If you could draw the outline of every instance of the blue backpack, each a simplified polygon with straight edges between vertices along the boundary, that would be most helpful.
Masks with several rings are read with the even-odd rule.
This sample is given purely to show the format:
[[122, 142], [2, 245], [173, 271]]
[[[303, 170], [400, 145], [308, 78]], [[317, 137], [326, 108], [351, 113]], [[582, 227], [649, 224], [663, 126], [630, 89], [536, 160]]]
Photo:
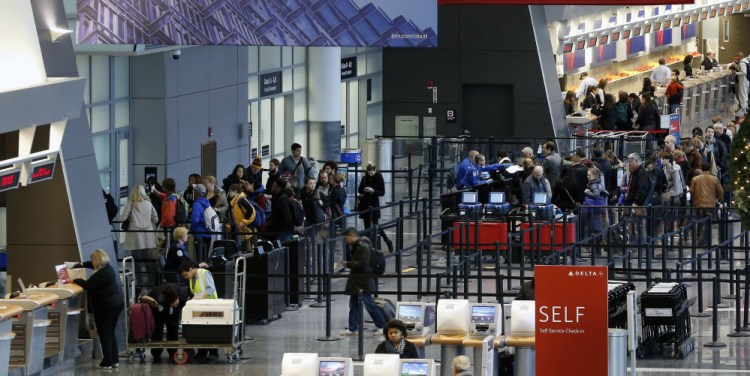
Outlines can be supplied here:
[[248, 200], [252, 207], [255, 212], [255, 217], [251, 225], [252, 227], [257, 228], [261, 228], [265, 223], [265, 214], [266, 214], [262, 208], [254, 201], [252, 200]]

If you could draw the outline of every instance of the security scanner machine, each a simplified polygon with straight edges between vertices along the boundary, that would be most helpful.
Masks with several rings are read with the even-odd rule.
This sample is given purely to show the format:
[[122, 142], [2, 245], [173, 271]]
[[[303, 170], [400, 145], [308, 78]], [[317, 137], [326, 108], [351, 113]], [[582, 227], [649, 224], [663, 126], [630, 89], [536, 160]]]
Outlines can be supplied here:
[[400, 370], [399, 375], [404, 376], [431, 376], [435, 375], [435, 365], [433, 359], [400, 359]]
[[351, 358], [331, 357], [320, 357], [319, 359], [317, 376], [353, 376], [353, 364]]
[[83, 310], [82, 305], [82, 295], [84, 290], [79, 286], [75, 284], [65, 284], [60, 286], [54, 285], [46, 287], [30, 288], [26, 290], [31, 293], [43, 293], [55, 295], [58, 299], [58, 303], [54, 305], [50, 308], [48, 316], [51, 322], [47, 330], [46, 355], [56, 353], [60, 354], [59, 363], [74, 360], [76, 356], [78, 341], [78, 333], [81, 314]]
[[478, 192], [467, 191], [462, 193], [461, 203], [458, 206], [459, 219], [477, 220], [481, 218], [482, 214], [482, 204], [478, 201], [479, 199]]
[[[438, 301], [437, 312], [437, 333], [431, 337], [431, 342], [441, 346], [441, 364], [447, 364], [455, 357], [464, 353], [464, 341], [469, 331], [469, 324], [470, 320], [469, 309], [469, 301], [461, 299], [442, 299]], [[441, 367], [441, 376], [451, 376], [452, 372], [451, 367]]]
[[319, 368], [319, 361], [318, 354], [314, 353], [284, 353], [282, 360], [281, 376], [318, 376]]
[[233, 338], [239, 329], [238, 325], [241, 323], [240, 317], [236, 313], [239, 309], [235, 299], [194, 299], [187, 302], [183, 310], [181, 323], [184, 337], [187, 343], [207, 344], [225, 344], [233, 342]]
[[0, 304], [0, 376], [6, 376], [8, 375], [11, 346], [11, 342], [16, 336], [12, 329], [13, 325], [13, 318], [23, 313], [23, 309], [20, 306], [7, 304]]
[[407, 334], [409, 338], [421, 337], [425, 335], [430, 331], [430, 327], [434, 321], [434, 304], [430, 304], [422, 302], [397, 302], [396, 309], [396, 318], [404, 323], [407, 329]]
[[515, 347], [514, 372], [515, 375], [527, 376], [535, 374], [535, 324], [536, 316], [535, 301], [525, 300], [516, 300], [511, 303], [511, 321], [509, 334], [505, 338], [504, 345]]
[[[399, 354], [365, 354], [364, 369], [363, 376], [401, 376], [401, 364]], [[287, 376], [286, 374], [281, 376]]]
[[489, 202], [484, 206], [485, 210], [485, 219], [500, 219], [509, 213], [511, 209], [510, 203], [506, 202], [505, 192], [489, 192]]
[[13, 305], [21, 307], [23, 311], [13, 323], [13, 330], [15, 337], [11, 342], [10, 363], [10, 371], [20, 368], [24, 368], [24, 375], [33, 375], [41, 372], [44, 367], [46, 334], [50, 323], [48, 316], [50, 306], [58, 301], [57, 295], [42, 293], [27, 293], [23, 287], [24, 292], [16, 298], [9, 299], [9, 294], [6, 299], [0, 299], [0, 306]]

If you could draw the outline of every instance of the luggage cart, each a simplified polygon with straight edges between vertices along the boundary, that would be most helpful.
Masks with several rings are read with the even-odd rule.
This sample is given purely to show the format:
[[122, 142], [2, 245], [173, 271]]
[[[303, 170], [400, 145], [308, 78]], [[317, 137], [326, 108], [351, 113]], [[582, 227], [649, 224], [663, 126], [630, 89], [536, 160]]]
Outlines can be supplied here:
[[[223, 349], [228, 364], [240, 359], [243, 352], [242, 346], [245, 336], [245, 292], [246, 258], [241, 256], [234, 260], [234, 299], [237, 303], [232, 312], [232, 322], [234, 326], [231, 336], [226, 343], [189, 343], [183, 338], [173, 341], [158, 341], [131, 343], [127, 343], [127, 363], [133, 363], [137, 357], [141, 363], [145, 362], [146, 350], [153, 349], [177, 349], [172, 360], [177, 364], [186, 364], [193, 355], [192, 349]], [[126, 287], [125, 292], [135, 292], [134, 283], [134, 275], [126, 267], [132, 260], [126, 257], [123, 261], [123, 277]], [[129, 317], [130, 305], [137, 300], [135, 296], [125, 294], [125, 298], [127, 310], [125, 317]], [[126, 332], [129, 332], [129, 324], [126, 319]]]

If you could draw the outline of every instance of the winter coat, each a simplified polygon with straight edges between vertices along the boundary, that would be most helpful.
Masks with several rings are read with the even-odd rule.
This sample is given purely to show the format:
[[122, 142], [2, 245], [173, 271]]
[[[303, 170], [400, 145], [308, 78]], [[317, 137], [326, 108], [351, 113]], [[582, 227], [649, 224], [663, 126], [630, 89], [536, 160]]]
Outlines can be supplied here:
[[209, 231], [205, 225], [204, 212], [206, 208], [211, 205], [205, 197], [200, 197], [195, 199], [192, 205], [192, 209], [190, 217], [191, 225], [191, 231], [194, 232], [196, 237], [207, 238], [211, 238], [212, 234], [208, 233]]
[[702, 174], [693, 178], [691, 184], [690, 189], [694, 207], [703, 208], [715, 208], [717, 200], [723, 203], [723, 198], [724, 194], [723, 189], [718, 179], [705, 170]]
[[155, 234], [152, 232], [158, 222], [158, 216], [154, 207], [149, 200], [145, 200], [135, 203], [131, 200], [128, 200], [120, 216], [120, 221], [129, 220], [128, 232], [125, 235], [125, 250], [132, 250], [149, 249], [156, 246]]
[[638, 206], [645, 206], [648, 202], [648, 196], [650, 189], [650, 182], [649, 173], [643, 166], [639, 166], [635, 172], [630, 174], [626, 195], [625, 204], [629, 206], [634, 204]]
[[371, 246], [369, 238], [364, 237], [360, 237], [358, 241], [352, 245], [352, 255], [351, 260], [347, 262], [347, 266], [350, 270], [345, 289], [346, 295], [357, 295], [359, 290], [366, 292], [373, 292], [375, 288], [374, 278], [365, 275], [371, 274], [370, 262], [371, 258]]
[[671, 205], [676, 202], [675, 200], [683, 195], [684, 191], [684, 183], [682, 175], [681, 168], [678, 163], [673, 163], [671, 166], [665, 165], [662, 170], [666, 178], [666, 188], [662, 195], [662, 200], [665, 205]]
[[[92, 307], [92, 310], [95, 315], [113, 311], [121, 310], [124, 305], [124, 299], [122, 289], [120, 286], [119, 278], [114, 269], [111, 265], [107, 264], [96, 271], [87, 280], [77, 279], [73, 282], [86, 290], [88, 299]], [[82, 266], [93, 270], [93, 264], [90, 262], [84, 262]]]
[[215, 186], [213, 196], [209, 200], [210, 204], [215, 210], [221, 219], [228, 219], [228, 211], [229, 207], [226, 192]]
[[[385, 185], [383, 177], [378, 171], [372, 176], [366, 174], [362, 179], [358, 188], [358, 191], [361, 196], [359, 198], [359, 206], [355, 209], [362, 211], [372, 207], [373, 208], [380, 208], [380, 203], [379, 198], [385, 195]], [[359, 218], [364, 219], [371, 216], [372, 220], [380, 220], [380, 210], [373, 210], [372, 212], [360, 214]], [[373, 188], [374, 192], [370, 193], [364, 192], [367, 187]]]

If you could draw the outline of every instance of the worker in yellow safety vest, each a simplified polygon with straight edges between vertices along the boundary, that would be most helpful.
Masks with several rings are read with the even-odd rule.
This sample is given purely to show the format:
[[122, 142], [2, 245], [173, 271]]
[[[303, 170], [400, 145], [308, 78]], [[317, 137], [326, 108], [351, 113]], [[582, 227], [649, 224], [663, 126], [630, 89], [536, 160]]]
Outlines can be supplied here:
[[194, 299], [218, 299], [216, 288], [212, 275], [208, 270], [199, 267], [191, 261], [185, 261], [179, 267], [178, 272], [182, 277], [189, 281], [189, 286]]

